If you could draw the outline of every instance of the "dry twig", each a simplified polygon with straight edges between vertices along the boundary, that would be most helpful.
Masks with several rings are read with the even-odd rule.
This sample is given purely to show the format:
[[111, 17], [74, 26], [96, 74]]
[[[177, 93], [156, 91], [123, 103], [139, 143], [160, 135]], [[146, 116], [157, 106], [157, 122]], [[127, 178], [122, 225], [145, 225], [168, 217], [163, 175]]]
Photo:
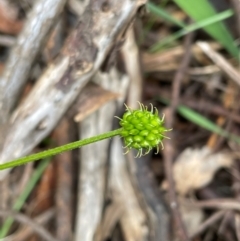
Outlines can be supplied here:
[[32, 10], [29, 14], [28, 19], [13, 48], [3, 74], [0, 80], [0, 124], [4, 123], [9, 119], [9, 115], [17, 101], [22, 90], [25, 84], [28, 79], [29, 72], [32, 65], [39, 51], [47, 36], [47, 34], [55, 22], [57, 17], [61, 11], [66, 1], [67, 0], [62, 0], [58, 1], [54, 0], [38, 0], [35, 4]]
[[210, 59], [226, 74], [234, 81], [239, 85], [240, 85], [240, 73], [232, 67], [226, 59], [214, 50], [211, 47], [207, 42], [198, 42], [197, 44]]
[[[94, 235], [96, 232], [101, 220], [102, 213], [104, 202], [104, 197], [106, 182], [106, 173], [108, 157], [109, 140], [105, 140], [105, 141], [94, 143], [81, 149], [81, 160], [79, 172], [80, 172], [79, 180], [78, 199], [78, 208], [76, 226], [75, 231], [76, 229], [75, 241], [82, 240], [89, 241], [93, 240]], [[83, 120], [80, 126], [80, 131], [81, 139], [103, 133], [111, 130], [114, 115], [117, 107], [115, 102], [109, 102]], [[129, 81], [127, 76], [119, 74], [115, 68], [110, 70], [108, 74], [99, 72], [94, 78], [95, 82], [97, 82], [103, 87], [114, 92], [121, 91], [121, 98], [125, 93]]]
[[37, 223], [36, 222], [25, 215], [11, 211], [5, 210], [0, 210], [0, 216], [7, 217], [11, 217], [19, 222], [23, 223], [30, 227], [45, 240], [48, 241], [57, 241], [50, 233]]
[[[169, 196], [170, 206], [176, 227], [177, 227], [177, 232], [182, 240], [189, 240], [189, 238], [186, 229], [182, 220], [181, 215], [179, 210], [179, 206], [176, 193], [175, 188], [173, 173], [173, 164], [172, 166], [174, 155], [174, 150], [173, 143], [167, 141], [166, 143], [164, 151], [165, 167], [165, 171], [167, 179], [169, 186]], [[184, 47], [185, 45], [186, 51], [183, 60], [177, 72], [173, 81], [173, 87], [172, 98], [171, 109], [166, 117], [166, 124], [168, 128], [172, 128], [174, 121], [174, 116], [178, 103], [180, 91], [181, 82], [184, 76], [186, 70], [191, 58], [191, 48], [190, 48], [192, 40], [193, 35], [191, 34], [186, 36]], [[170, 131], [169, 136], [173, 139]]]

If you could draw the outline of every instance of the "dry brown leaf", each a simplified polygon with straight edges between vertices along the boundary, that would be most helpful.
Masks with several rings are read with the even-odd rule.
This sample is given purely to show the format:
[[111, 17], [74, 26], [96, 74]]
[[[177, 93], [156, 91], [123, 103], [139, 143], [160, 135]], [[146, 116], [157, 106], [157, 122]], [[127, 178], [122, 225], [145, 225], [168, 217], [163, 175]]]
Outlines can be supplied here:
[[85, 118], [89, 115], [97, 110], [102, 106], [109, 101], [116, 99], [120, 96], [119, 94], [115, 93], [112, 92], [102, 88], [94, 83], [88, 83], [82, 92], [78, 100], [77, 105], [78, 106], [77, 113], [74, 117], [75, 122], [79, 122]]
[[193, 190], [198, 189], [210, 183], [214, 176], [215, 172], [221, 168], [226, 167], [230, 167], [233, 162], [231, 155], [223, 152], [213, 153], [208, 147], [204, 147], [200, 149], [195, 149], [189, 148], [183, 151], [179, 156], [173, 167], [174, 177], [176, 185], [176, 189], [179, 194], [184, 195], [188, 193]]

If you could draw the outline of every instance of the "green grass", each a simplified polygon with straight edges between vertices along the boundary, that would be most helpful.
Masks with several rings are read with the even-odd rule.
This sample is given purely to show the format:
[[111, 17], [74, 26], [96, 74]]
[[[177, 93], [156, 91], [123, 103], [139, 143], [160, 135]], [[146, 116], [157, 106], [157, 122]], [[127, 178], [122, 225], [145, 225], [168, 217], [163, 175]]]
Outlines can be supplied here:
[[161, 50], [164, 46], [169, 44], [181, 37], [191, 32], [205, 27], [206, 26], [210, 26], [210, 25], [222, 20], [223, 20], [233, 15], [233, 11], [231, 10], [227, 10], [225, 11], [207, 19], [205, 19], [187, 26], [171, 35], [169, 37], [165, 38], [158, 43], [151, 47], [150, 52], [155, 52]]
[[181, 105], [177, 107], [178, 112], [186, 119], [195, 124], [209, 131], [217, 134], [224, 137], [236, 142], [236, 143], [240, 144], [240, 137], [237, 136], [223, 129], [210, 120], [199, 113], [185, 106]]
[[[240, 144], [240, 137], [229, 132], [220, 127], [210, 120], [201, 114], [195, 111], [194, 110], [183, 105], [179, 105], [177, 108], [178, 113], [183, 117], [193, 123], [201, 127], [202, 128], [207, 130], [213, 133], [215, 133], [221, 136], [236, 142], [236, 143]], [[168, 100], [160, 98], [157, 98], [156, 100], [168, 105], [169, 105], [170, 102]]]
[[163, 8], [161, 6], [157, 6], [154, 4], [150, 2], [148, 3], [147, 4], [147, 9], [152, 13], [164, 19], [169, 22], [174, 24], [180, 27], [184, 28], [186, 27], [185, 23], [184, 23], [173, 17]]
[[225, 24], [221, 21], [228, 18], [233, 15], [233, 11], [230, 9], [220, 13], [217, 13], [212, 6], [207, 0], [175, 0], [175, 3], [195, 21], [195, 23], [187, 26], [187, 25], [171, 16], [163, 7], [157, 6], [152, 3], [147, 3], [148, 10], [155, 15], [160, 17], [167, 21], [180, 27], [181, 29], [173, 34], [157, 43], [152, 47], [150, 51], [153, 52], [158, 51], [165, 46], [170, 44], [174, 42], [174, 41], [190, 32], [198, 29], [202, 29], [206, 31], [210, 36], [221, 44], [234, 57], [238, 58], [239, 54], [239, 51], [230, 32], [227, 29]]
[[[17, 199], [13, 206], [13, 210], [18, 211], [22, 208], [27, 199], [39, 180], [50, 161], [50, 159], [45, 159], [47, 160], [44, 160], [39, 164], [37, 168], [32, 175], [27, 185], [23, 191]], [[10, 218], [7, 218], [2, 227], [0, 231], [0, 237], [1, 239], [5, 237], [8, 233], [13, 223], [13, 219], [9, 217]]]

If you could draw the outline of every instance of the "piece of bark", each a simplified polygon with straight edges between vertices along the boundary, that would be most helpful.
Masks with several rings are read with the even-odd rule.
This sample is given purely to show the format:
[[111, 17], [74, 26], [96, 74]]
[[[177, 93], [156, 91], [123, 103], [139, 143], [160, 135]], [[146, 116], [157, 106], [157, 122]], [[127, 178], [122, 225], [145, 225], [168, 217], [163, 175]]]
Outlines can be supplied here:
[[[103, 141], [94, 143], [84, 147], [80, 150], [81, 157], [79, 182], [78, 199], [78, 210], [76, 219], [75, 238], [76, 241], [81, 240], [88, 241], [92, 241], [100, 223], [104, 204], [104, 198], [107, 175], [107, 165], [108, 159], [109, 139]], [[99, 109], [83, 120], [80, 125], [81, 129], [80, 130], [81, 139], [100, 134], [111, 130], [114, 116], [117, 106], [116, 101], [112, 101], [106, 104], [105, 104]], [[124, 96], [124, 92], [125, 94], [128, 80], [125, 75], [118, 74], [116, 69], [112, 69], [107, 73], [98, 73], [94, 78], [94, 80], [104, 87], [115, 92], [120, 90]]]
[[79, 122], [81, 121], [89, 115], [101, 107], [101, 106], [110, 101], [118, 98], [120, 94], [112, 92], [102, 88], [101, 86], [97, 85], [94, 83], [88, 83], [83, 90], [77, 101], [77, 105], [76, 103], [77, 109], [77, 113], [74, 117], [75, 122]]
[[[64, 46], [63, 50], [57, 59], [48, 67], [25, 100], [11, 116], [9, 127], [5, 127], [6, 131], [3, 142], [0, 147], [1, 151], [0, 158], [0, 163], [4, 163], [28, 154], [44, 137], [46, 137], [76, 98], [81, 90], [89, 80], [101, 66], [111, 48], [122, 35], [135, 15], [139, 7], [145, 3], [145, 0], [125, 0], [123, 1], [113, 0], [106, 5], [105, 1], [97, 1], [92, 0], [83, 14], [76, 28], [71, 34]], [[9, 171], [9, 169], [0, 172], [0, 180], [4, 178]]]
[[56, 174], [54, 162], [50, 162], [43, 173], [38, 185], [35, 189], [33, 194], [32, 195], [33, 198], [31, 204], [29, 204], [29, 209], [32, 215], [34, 216], [38, 215], [43, 212], [52, 207], [53, 207], [54, 203], [54, 194], [53, 190], [57, 189], [56, 188]]
[[17, 101], [26, 82], [27, 81], [30, 69], [39, 51], [47, 36], [47, 34], [55, 22], [56, 18], [61, 11], [66, 1], [67, 0], [62, 0], [58, 1], [54, 0], [38, 0], [29, 14], [28, 19], [25, 24], [23, 29], [18, 38], [12, 50], [4, 71], [3, 75], [0, 79], [0, 124], [5, 123], [8, 119], [9, 115]]

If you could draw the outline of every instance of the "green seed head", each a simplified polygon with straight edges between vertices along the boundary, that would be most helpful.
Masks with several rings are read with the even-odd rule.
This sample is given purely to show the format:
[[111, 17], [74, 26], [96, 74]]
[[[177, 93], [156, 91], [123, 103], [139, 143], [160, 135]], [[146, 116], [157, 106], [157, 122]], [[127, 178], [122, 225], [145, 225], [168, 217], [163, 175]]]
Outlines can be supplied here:
[[120, 120], [120, 126], [122, 127], [122, 131], [120, 135], [124, 138], [125, 147], [127, 148], [127, 152], [133, 148], [138, 150], [137, 156], [139, 157], [143, 155], [144, 150], [147, 155], [152, 149], [156, 147], [158, 153], [159, 149], [159, 143], [163, 148], [162, 140], [168, 137], [164, 136], [164, 132], [170, 131], [164, 127], [164, 118], [159, 118], [158, 112], [156, 108], [154, 113], [152, 104], [151, 106], [151, 111], [148, 111], [146, 106], [140, 103], [140, 109], [135, 110], [131, 110], [127, 105], [126, 112]]

